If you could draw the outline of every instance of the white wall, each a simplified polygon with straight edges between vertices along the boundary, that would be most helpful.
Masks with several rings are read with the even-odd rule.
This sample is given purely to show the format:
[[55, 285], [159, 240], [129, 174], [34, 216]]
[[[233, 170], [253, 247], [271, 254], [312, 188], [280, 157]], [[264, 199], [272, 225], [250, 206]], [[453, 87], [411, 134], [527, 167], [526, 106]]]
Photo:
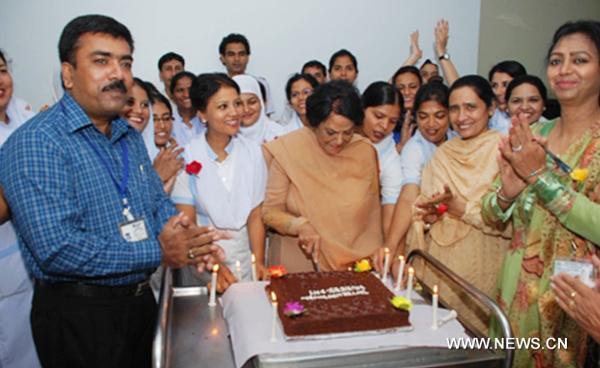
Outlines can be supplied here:
[[245, 34], [250, 41], [252, 54], [247, 72], [266, 77], [270, 83], [278, 112], [282, 111], [284, 102], [284, 85], [290, 75], [299, 70], [304, 62], [310, 59], [317, 59], [327, 65], [330, 55], [340, 48], [347, 48], [357, 56], [359, 69], [358, 87], [362, 90], [374, 80], [388, 80], [409, 54], [409, 33], [416, 29], [420, 30], [424, 59], [433, 57], [433, 30], [436, 20], [443, 17], [449, 20], [451, 36], [448, 49], [460, 73], [476, 73], [478, 62], [480, 0], [463, 0], [459, 2], [440, 0], [401, 1], [395, 0], [305, 0], [301, 1], [259, 0], [198, 1], [174, 0], [165, 1], [155, 0], [138, 1], [112, 0], [14, 0], [2, 5], [0, 16], [0, 47], [11, 57], [16, 94], [32, 103], [36, 108], [50, 99], [53, 69], [58, 69], [57, 43], [60, 33], [67, 22], [80, 14], [100, 13], [112, 16], [129, 27], [135, 40], [134, 75], [158, 83], [157, 59], [166, 51], [175, 51], [186, 57], [186, 69], [195, 73], [224, 70], [218, 59], [218, 45], [223, 36], [232, 32]]

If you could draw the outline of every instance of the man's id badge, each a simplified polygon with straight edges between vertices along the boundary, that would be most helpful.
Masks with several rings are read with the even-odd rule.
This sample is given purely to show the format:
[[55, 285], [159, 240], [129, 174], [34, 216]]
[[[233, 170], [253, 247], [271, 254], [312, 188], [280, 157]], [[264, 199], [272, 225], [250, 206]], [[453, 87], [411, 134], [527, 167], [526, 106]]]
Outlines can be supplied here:
[[595, 277], [593, 264], [591, 262], [582, 260], [562, 259], [556, 259], [554, 262], [554, 268], [553, 275], [557, 275], [561, 273], [565, 273], [573, 277], [577, 278], [586, 285], [591, 288], [595, 288]]
[[139, 219], [135, 220], [129, 221], [123, 223], [119, 225], [121, 236], [128, 242], [133, 242], [142, 241], [148, 239], [148, 234], [145, 223], [144, 219]]

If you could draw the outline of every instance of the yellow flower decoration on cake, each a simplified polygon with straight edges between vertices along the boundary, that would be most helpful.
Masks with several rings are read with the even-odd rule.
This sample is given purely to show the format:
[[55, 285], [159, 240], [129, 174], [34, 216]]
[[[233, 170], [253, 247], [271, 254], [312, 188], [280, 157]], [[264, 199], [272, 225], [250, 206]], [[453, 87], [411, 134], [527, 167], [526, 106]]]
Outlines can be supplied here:
[[395, 296], [390, 300], [392, 305], [397, 309], [399, 309], [409, 311], [411, 310], [413, 305], [411, 301], [411, 300], [401, 296]]
[[370, 263], [368, 259], [365, 259], [358, 261], [355, 263], [354, 270], [356, 272], [367, 272], [371, 270], [372, 268]]
[[587, 178], [589, 171], [587, 168], [576, 168], [571, 171], [570, 176], [573, 180], [578, 181], [580, 182], [585, 180]]

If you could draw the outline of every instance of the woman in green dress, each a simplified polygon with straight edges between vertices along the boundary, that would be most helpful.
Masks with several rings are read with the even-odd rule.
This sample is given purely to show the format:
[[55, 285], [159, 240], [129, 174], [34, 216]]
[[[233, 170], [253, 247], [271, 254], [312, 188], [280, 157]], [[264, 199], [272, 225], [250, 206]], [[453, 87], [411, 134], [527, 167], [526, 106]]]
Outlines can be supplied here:
[[[525, 120], [514, 117], [508, 136], [501, 141], [499, 158], [500, 174], [494, 188], [482, 200], [482, 214], [486, 222], [499, 228], [513, 225], [513, 238], [499, 274], [497, 300], [508, 316], [515, 336], [522, 338], [540, 338], [540, 349], [518, 349], [515, 356], [514, 367], [570, 367], [581, 366], [585, 358], [586, 334], [559, 306], [550, 285], [554, 261], [559, 258], [589, 258], [599, 250], [600, 238], [600, 23], [593, 21], [579, 21], [561, 26], [555, 34], [547, 59], [547, 79], [561, 106], [561, 114], [558, 119], [544, 124], [537, 123], [530, 127]], [[548, 338], [567, 338], [568, 349], [543, 349]], [[491, 334], [495, 337], [499, 336], [498, 326], [492, 326]]]

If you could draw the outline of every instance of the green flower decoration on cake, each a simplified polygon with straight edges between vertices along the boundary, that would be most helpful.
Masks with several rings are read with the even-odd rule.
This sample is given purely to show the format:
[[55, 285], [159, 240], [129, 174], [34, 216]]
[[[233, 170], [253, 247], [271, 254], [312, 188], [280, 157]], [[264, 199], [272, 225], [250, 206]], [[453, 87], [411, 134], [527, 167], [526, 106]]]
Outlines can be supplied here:
[[397, 309], [408, 311], [412, 309], [413, 304], [412, 304], [411, 300], [401, 296], [394, 296], [390, 301], [393, 306]]
[[372, 268], [370, 263], [368, 259], [363, 259], [361, 260], [356, 262], [354, 266], [354, 272], [367, 272], [371, 270]]

